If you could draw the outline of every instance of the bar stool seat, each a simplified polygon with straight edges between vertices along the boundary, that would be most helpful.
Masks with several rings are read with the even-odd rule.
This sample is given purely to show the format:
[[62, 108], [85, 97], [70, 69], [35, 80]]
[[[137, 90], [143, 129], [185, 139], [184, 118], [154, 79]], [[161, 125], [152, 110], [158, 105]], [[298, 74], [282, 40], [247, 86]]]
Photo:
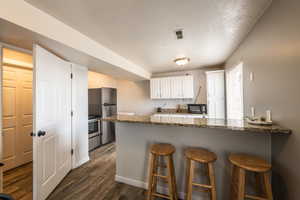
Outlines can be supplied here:
[[231, 154], [229, 157], [230, 162], [235, 165], [246, 170], [256, 172], [266, 172], [270, 170], [271, 169], [271, 165], [267, 162], [261, 158], [256, 156], [253, 156], [245, 154]]
[[175, 147], [173, 145], [169, 144], [162, 143], [160, 144], [153, 144], [151, 147], [151, 153], [159, 156], [164, 156], [172, 154], [175, 152]]
[[217, 160], [217, 157], [215, 153], [199, 148], [189, 148], [185, 151], [185, 155], [188, 159], [196, 161], [202, 163], [206, 163], [213, 162]]
[[[154, 197], [156, 197], [173, 200], [178, 200], [178, 198], [176, 182], [174, 166], [172, 155], [173, 155], [175, 151], [175, 147], [174, 146], [170, 144], [161, 143], [159, 144], [155, 144], [151, 145], [150, 151], [149, 166], [148, 187], [147, 200], [153, 200]], [[157, 183], [160, 179], [161, 180], [165, 181], [168, 185], [168, 195], [162, 194], [157, 192]], [[158, 168], [166, 168], [167, 173], [166, 175], [157, 173], [159, 172]], [[166, 160], [166, 165], [159, 165], [158, 161], [160, 157]]]
[[[186, 200], [191, 200], [192, 198], [193, 187], [197, 187], [205, 190], [210, 192], [211, 200], [215, 200], [217, 199], [216, 192], [216, 188], [215, 175], [214, 171], [213, 164], [217, 159], [217, 158], [216, 154], [207, 150], [199, 148], [187, 148], [185, 151], [185, 156], [187, 160], [186, 190]], [[192, 180], [194, 180], [195, 172], [195, 163], [207, 165], [208, 173], [207, 175], [209, 179], [209, 184], [196, 183]]]
[[[259, 157], [245, 154], [232, 154], [228, 157], [233, 166], [232, 171], [231, 195], [232, 195], [231, 199], [238, 200], [250, 199], [257, 200], [273, 200], [273, 198], [270, 180], [270, 175], [269, 173], [271, 169], [271, 164]], [[250, 172], [255, 173], [256, 181], [256, 189], [260, 196], [257, 196], [246, 194], [246, 171]]]

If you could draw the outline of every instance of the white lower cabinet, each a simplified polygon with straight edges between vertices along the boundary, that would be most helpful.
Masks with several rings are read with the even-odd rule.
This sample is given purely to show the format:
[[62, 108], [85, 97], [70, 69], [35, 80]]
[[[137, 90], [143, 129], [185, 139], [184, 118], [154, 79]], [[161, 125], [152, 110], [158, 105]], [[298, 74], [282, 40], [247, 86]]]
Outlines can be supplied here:
[[194, 89], [193, 76], [189, 75], [185, 76], [179, 76], [171, 77], [155, 78], [150, 80], [150, 93], [151, 99], [192, 99], [194, 96]]

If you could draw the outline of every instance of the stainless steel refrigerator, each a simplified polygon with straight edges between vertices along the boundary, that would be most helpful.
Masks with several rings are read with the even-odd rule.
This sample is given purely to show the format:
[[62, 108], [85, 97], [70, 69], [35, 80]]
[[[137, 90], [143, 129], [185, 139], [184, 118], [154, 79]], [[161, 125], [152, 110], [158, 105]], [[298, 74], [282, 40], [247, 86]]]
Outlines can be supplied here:
[[[114, 88], [98, 88], [94, 89], [89, 89], [89, 115], [99, 116], [99, 117], [103, 118], [112, 116], [117, 114], [117, 90]], [[100, 125], [101, 144], [106, 144], [115, 141], [115, 123], [111, 122], [102, 121], [101, 120]]]

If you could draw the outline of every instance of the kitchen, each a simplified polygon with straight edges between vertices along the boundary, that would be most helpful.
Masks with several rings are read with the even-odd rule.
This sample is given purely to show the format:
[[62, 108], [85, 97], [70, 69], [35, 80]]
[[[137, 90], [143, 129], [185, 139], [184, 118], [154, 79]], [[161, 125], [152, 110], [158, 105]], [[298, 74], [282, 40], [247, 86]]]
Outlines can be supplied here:
[[[174, 107], [156, 107], [153, 112], [145, 115], [125, 115], [124, 112], [117, 116], [107, 117], [102, 120], [107, 121], [116, 122], [117, 169], [116, 176], [116, 181], [147, 189], [147, 183], [145, 177], [145, 170], [150, 164], [150, 160], [147, 165], [148, 152], [152, 143], [166, 143], [174, 145], [176, 149], [174, 156], [175, 160], [175, 174], [179, 176], [178, 183], [185, 182], [184, 158], [182, 154], [187, 147], [199, 147], [211, 149], [219, 156], [215, 166], [216, 170], [217, 184], [217, 193], [226, 196], [230, 195], [230, 185], [223, 185], [224, 182], [230, 182], [230, 165], [228, 161], [229, 154], [233, 152], [247, 153], [251, 155], [257, 155], [271, 162], [271, 139], [272, 135], [280, 135], [284, 138], [290, 135], [291, 131], [287, 129], [272, 124], [271, 114], [269, 110], [258, 120], [252, 107], [251, 116], [244, 120], [243, 105], [242, 98], [237, 98], [243, 96], [242, 81], [242, 65], [240, 64], [235, 67], [239, 70], [232, 70], [235, 74], [225, 77], [224, 70], [205, 71], [201, 78], [187, 74], [180, 76], [157, 77], [150, 80], [149, 98], [157, 105], [171, 105]], [[233, 84], [237, 87], [237, 91], [226, 91], [235, 95], [234, 101], [236, 105], [232, 111], [229, 106], [226, 109], [225, 98], [228, 105], [231, 103], [231, 99], [226, 99], [225, 94], [225, 80], [227, 84], [227, 88]], [[204, 87], [204, 92], [200, 98], [204, 99], [200, 104], [196, 104], [199, 94], [194, 95], [194, 78], [201, 83], [195, 90]], [[179, 197], [184, 198], [185, 184], [179, 184], [178, 189]], [[164, 194], [168, 194], [162, 186], [158, 191]], [[227, 116], [236, 116], [236, 118], [226, 118], [225, 109], [227, 112]], [[200, 194], [201, 199], [207, 195]]]
[[[31, 136], [33, 143], [33, 166], [31, 173], [32, 191], [13, 190], [19, 186], [11, 182], [11, 172], [4, 172], [4, 193], [8, 193], [17, 199], [32, 196], [33, 200], [48, 199], [158, 199], [240, 199], [293, 200], [298, 198], [300, 181], [299, 172], [299, 101], [299, 19], [299, 1], [294, 0], [216, 1], [161, 1], [91, 1], [83, 3], [78, 0], [70, 1], [9, 0], [0, 10], [0, 49], [9, 48], [29, 53], [33, 59], [32, 114], [33, 124]], [[2, 137], [3, 144], [13, 143], [6, 131]], [[48, 84], [47, 89], [41, 90], [44, 82]], [[6, 147], [5, 154], [14, 150]]]
[[[118, 95], [124, 97], [138, 100], [133, 105], [138, 105], [138, 101], [148, 101], [147, 105], [141, 105], [144, 112], [137, 112], [135, 107], [129, 108], [125, 106], [118, 107], [118, 112], [110, 116], [102, 117], [101, 121], [114, 123], [116, 138], [116, 170], [115, 181], [147, 189], [146, 172], [150, 163], [148, 155], [151, 144], [160, 143], [172, 144], [175, 148], [174, 159], [175, 173], [178, 178], [176, 183], [184, 183], [186, 167], [184, 163], [185, 159], [182, 152], [189, 147], [200, 147], [212, 150], [219, 156], [215, 165], [216, 182], [218, 186], [216, 193], [226, 196], [230, 196], [231, 184], [223, 185], [224, 182], [230, 182], [231, 176], [231, 166], [228, 162], [229, 155], [233, 152], [246, 153], [264, 158], [267, 162], [271, 162], [272, 152], [272, 145], [271, 138], [275, 136], [285, 138], [290, 136], [291, 130], [272, 124], [272, 114], [270, 110], [266, 110], [260, 117], [256, 117], [254, 107], [248, 112], [249, 116], [244, 119], [243, 86], [243, 63], [238, 63], [236, 67], [226, 71], [221, 67], [211, 70], [197, 70], [163, 73], [155, 76], [149, 81], [134, 83], [146, 85], [142, 92], [146, 99], [139, 99], [131, 92], [133, 96]], [[118, 91], [122, 94], [131, 91], [124, 91], [123, 86], [128, 81], [111, 79]], [[185, 184], [178, 184], [178, 190], [179, 198], [185, 198]], [[158, 195], [168, 194], [166, 186], [158, 185]], [[206, 194], [198, 193], [197, 198], [206, 198]], [[118, 105], [125, 105], [118, 97]], [[226, 97], [226, 93], [231, 94], [230, 98]], [[244, 82], [253, 82], [249, 79]], [[127, 105], [133, 103], [129, 101]]]

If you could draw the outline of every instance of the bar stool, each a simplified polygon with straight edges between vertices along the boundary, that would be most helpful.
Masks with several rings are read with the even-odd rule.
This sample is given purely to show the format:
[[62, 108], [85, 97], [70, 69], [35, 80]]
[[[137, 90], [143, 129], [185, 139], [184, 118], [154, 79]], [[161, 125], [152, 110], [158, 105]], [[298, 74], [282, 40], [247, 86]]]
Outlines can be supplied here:
[[[158, 197], [173, 200], [178, 200], [176, 181], [173, 160], [172, 155], [173, 155], [175, 151], [175, 147], [173, 145], [169, 144], [153, 144], [150, 149], [149, 171], [149, 175], [147, 200], [152, 200], [154, 196], [155, 197]], [[168, 189], [169, 195], [167, 195], [161, 194], [156, 191], [157, 190], [157, 186], [158, 178], [161, 179], [165, 180], [168, 184]], [[167, 163], [166, 166], [159, 166], [158, 163], [158, 159], [161, 155], [162, 158], [166, 158]], [[161, 167], [167, 168], [167, 175], [162, 175], [158, 174], [158, 168]]]
[[[207, 191], [210, 191], [211, 200], [215, 200], [217, 199], [216, 194], [216, 190], [215, 175], [214, 171], [213, 164], [217, 159], [217, 157], [215, 153], [199, 148], [189, 148], [185, 150], [185, 156], [187, 159], [187, 173], [186, 182], [187, 180], [186, 187], [186, 200], [191, 200], [192, 196], [193, 186], [199, 187]], [[202, 184], [193, 182], [193, 181], [195, 174], [195, 165], [196, 163], [203, 164], [207, 165], [208, 170], [209, 184]]]
[[[272, 200], [273, 198], [271, 186], [270, 181], [270, 174], [271, 164], [262, 159], [262, 158], [245, 154], [232, 154], [228, 157], [232, 165], [232, 178], [231, 187], [232, 187], [231, 191], [232, 199], [241, 200], [247, 199], [262, 200]], [[261, 197], [251, 195], [247, 195], [245, 191], [246, 180], [245, 176], [247, 171], [255, 173], [256, 177], [256, 188], [258, 192], [263, 191], [263, 196]], [[260, 187], [264, 187], [261, 190]]]

